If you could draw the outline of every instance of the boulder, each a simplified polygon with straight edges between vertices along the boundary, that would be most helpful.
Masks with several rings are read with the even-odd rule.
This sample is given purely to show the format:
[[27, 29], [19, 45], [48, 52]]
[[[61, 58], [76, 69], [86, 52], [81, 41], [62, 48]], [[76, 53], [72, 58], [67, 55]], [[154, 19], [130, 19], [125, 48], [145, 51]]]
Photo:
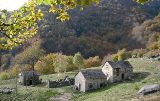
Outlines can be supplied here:
[[143, 95], [142, 96], [147, 94], [156, 92], [160, 91], [160, 85], [158, 84], [154, 84], [152, 85], [147, 85], [143, 87], [139, 90], [137, 94], [139, 95]]

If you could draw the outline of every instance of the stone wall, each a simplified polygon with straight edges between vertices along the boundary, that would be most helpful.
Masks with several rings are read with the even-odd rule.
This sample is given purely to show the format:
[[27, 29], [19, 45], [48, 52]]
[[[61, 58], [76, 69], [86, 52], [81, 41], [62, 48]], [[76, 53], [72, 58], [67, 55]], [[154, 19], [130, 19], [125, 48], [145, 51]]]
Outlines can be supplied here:
[[73, 78], [69, 78], [68, 80], [61, 79], [54, 81], [52, 81], [48, 80], [47, 83], [47, 87], [50, 88], [54, 88], [66, 86], [74, 85], [74, 79]]
[[1, 88], [0, 89], [0, 93], [7, 94], [9, 94], [15, 91], [15, 88], [5, 87]]

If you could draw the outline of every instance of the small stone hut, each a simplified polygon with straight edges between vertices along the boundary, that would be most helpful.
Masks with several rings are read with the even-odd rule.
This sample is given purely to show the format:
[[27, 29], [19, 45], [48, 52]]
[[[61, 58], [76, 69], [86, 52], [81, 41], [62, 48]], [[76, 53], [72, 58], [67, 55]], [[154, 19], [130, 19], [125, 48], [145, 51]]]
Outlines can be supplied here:
[[35, 71], [22, 71], [24, 72], [19, 73], [19, 84], [26, 86], [26, 85], [30, 86], [28, 85], [35, 85], [40, 83], [41, 81], [39, 78], [40, 75]]
[[107, 61], [102, 67], [102, 71], [105, 75], [107, 77], [107, 81], [111, 83], [116, 82], [122, 81], [126, 79], [130, 79], [133, 71], [133, 68], [131, 64], [127, 61], [121, 61], [115, 62], [111, 61]]
[[104, 84], [105, 86], [107, 82], [106, 77], [102, 71], [103, 70], [89, 70], [85, 71], [80, 71], [75, 77], [75, 85], [76, 89], [82, 92], [86, 92], [86, 91], [99, 88], [104, 86]]

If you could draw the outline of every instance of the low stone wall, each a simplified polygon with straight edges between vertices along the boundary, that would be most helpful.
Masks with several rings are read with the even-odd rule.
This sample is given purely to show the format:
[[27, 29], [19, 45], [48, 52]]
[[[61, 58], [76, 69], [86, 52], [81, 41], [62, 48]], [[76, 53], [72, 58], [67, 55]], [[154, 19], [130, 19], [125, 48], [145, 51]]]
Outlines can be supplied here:
[[54, 88], [66, 86], [74, 85], [74, 79], [73, 78], [69, 78], [68, 80], [61, 79], [54, 81], [52, 81], [48, 80], [47, 83], [47, 87], [50, 88]]
[[1, 88], [0, 89], [0, 93], [7, 94], [9, 94], [15, 91], [15, 88], [5, 87]]

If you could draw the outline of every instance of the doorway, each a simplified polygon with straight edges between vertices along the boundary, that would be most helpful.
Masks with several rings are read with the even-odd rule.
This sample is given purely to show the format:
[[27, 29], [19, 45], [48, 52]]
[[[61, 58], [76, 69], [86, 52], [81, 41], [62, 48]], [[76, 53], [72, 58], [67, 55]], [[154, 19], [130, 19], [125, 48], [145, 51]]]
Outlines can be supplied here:
[[122, 74], [122, 80], [124, 80], [124, 74]]
[[32, 85], [32, 79], [29, 80], [29, 85]]

